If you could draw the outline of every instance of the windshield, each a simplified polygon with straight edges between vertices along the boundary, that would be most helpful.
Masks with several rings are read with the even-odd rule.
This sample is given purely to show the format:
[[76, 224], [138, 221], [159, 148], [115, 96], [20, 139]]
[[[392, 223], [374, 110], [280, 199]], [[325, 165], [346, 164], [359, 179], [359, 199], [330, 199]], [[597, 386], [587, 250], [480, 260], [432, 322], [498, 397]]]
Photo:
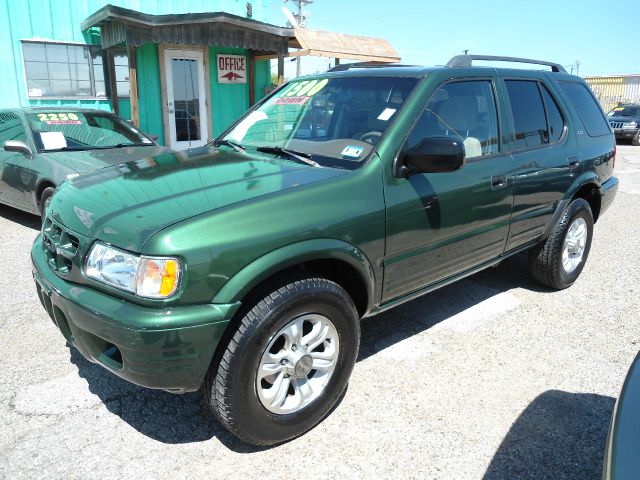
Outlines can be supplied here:
[[128, 146], [146, 146], [153, 145], [152, 141], [127, 123], [115, 116], [107, 112], [89, 112], [75, 111], [71, 112], [58, 111], [33, 113], [26, 115], [34, 135], [34, 139], [41, 152], [65, 150], [84, 150], [114, 148]]
[[640, 116], [640, 106], [621, 106], [613, 109], [608, 113], [608, 116]]
[[348, 167], [365, 159], [403, 105], [417, 82], [416, 78], [372, 77], [343, 77], [293, 81], [240, 121], [235, 126], [223, 139], [240, 145], [245, 148], [281, 147], [309, 157], [321, 164]]

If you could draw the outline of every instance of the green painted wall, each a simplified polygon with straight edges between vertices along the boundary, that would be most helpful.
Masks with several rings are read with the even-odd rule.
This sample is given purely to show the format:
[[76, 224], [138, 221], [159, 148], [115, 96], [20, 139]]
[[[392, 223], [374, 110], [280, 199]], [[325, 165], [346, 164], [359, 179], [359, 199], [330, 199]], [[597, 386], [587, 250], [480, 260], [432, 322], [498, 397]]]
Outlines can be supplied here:
[[[211, 96], [212, 130], [214, 139], [249, 109], [249, 84], [220, 84], [217, 80], [218, 73], [217, 62], [217, 54], [247, 55], [246, 49], [218, 47], [209, 47], [210, 78], [211, 82], [210, 89]], [[260, 61], [256, 63], [254, 83], [255, 87], [255, 98], [256, 102], [264, 97], [264, 88], [271, 84], [270, 67], [270, 61]]]
[[[80, 29], [81, 22], [101, 8], [108, 4], [119, 6], [151, 14], [187, 13], [222, 11], [245, 17], [247, 0], [42, 0], [0, 0], [0, 64], [1, 68], [0, 81], [0, 108], [34, 105], [49, 105], [50, 100], [29, 99], [26, 90], [21, 40], [28, 39], [50, 40], [64, 42], [86, 43], [88, 40]], [[249, 0], [253, 8], [253, 19], [261, 21], [269, 22], [270, 0]], [[78, 101], [85, 107], [86, 100], [54, 100], [53, 105], [79, 106]], [[110, 109], [109, 101], [92, 99], [89, 104], [93, 108]]]
[[145, 133], [158, 136], [158, 143], [165, 146], [163, 123], [162, 100], [158, 48], [156, 44], [147, 43], [140, 47], [136, 50], [138, 89], [139, 103], [138, 101], [139, 119], [139, 129]]
[[131, 103], [129, 98], [118, 99], [119, 116], [124, 119], [127, 120], [131, 120]]

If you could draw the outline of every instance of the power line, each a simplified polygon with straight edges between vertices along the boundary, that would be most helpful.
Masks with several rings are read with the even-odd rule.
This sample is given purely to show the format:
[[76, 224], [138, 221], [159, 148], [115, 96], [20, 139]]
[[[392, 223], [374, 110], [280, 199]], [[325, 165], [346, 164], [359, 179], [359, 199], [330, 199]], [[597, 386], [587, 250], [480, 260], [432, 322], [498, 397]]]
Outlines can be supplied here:
[[[293, 14], [299, 28], [306, 28], [306, 16], [304, 13], [303, 8], [308, 5], [313, 3], [313, 0], [285, 0], [284, 4], [285, 3], [292, 2], [297, 8], [297, 13]], [[297, 57], [296, 68], [296, 77], [299, 77], [301, 74], [301, 57]]]

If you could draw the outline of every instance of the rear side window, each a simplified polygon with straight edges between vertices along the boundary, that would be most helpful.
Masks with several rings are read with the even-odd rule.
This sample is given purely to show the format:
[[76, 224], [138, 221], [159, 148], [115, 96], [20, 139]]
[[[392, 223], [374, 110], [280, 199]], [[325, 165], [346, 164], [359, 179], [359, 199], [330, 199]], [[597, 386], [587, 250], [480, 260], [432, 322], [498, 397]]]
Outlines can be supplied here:
[[20, 119], [17, 115], [8, 112], [6, 113], [0, 113], [0, 152], [4, 153], [2, 146], [5, 141], [16, 140], [27, 142], [26, 132]]
[[597, 102], [586, 86], [577, 82], [571, 82], [563, 81], [559, 84], [569, 98], [576, 110], [583, 124], [585, 129], [590, 136], [598, 136], [605, 135], [610, 133], [609, 125], [601, 111]]
[[516, 149], [519, 150], [538, 146], [548, 143], [548, 133], [544, 107], [537, 82], [533, 81], [519, 81], [510, 80], [505, 82], [511, 106], [513, 116], [515, 131]]

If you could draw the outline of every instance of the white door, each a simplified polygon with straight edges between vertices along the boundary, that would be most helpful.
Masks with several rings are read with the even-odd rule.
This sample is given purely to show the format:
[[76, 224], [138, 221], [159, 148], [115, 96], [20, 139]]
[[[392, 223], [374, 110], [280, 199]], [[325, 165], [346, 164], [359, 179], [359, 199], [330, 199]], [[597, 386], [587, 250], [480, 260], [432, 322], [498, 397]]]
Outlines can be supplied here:
[[170, 148], [177, 150], [201, 146], [207, 142], [208, 123], [205, 92], [203, 51], [194, 51], [166, 49], [165, 54], [165, 69], [167, 93], [167, 106]]

